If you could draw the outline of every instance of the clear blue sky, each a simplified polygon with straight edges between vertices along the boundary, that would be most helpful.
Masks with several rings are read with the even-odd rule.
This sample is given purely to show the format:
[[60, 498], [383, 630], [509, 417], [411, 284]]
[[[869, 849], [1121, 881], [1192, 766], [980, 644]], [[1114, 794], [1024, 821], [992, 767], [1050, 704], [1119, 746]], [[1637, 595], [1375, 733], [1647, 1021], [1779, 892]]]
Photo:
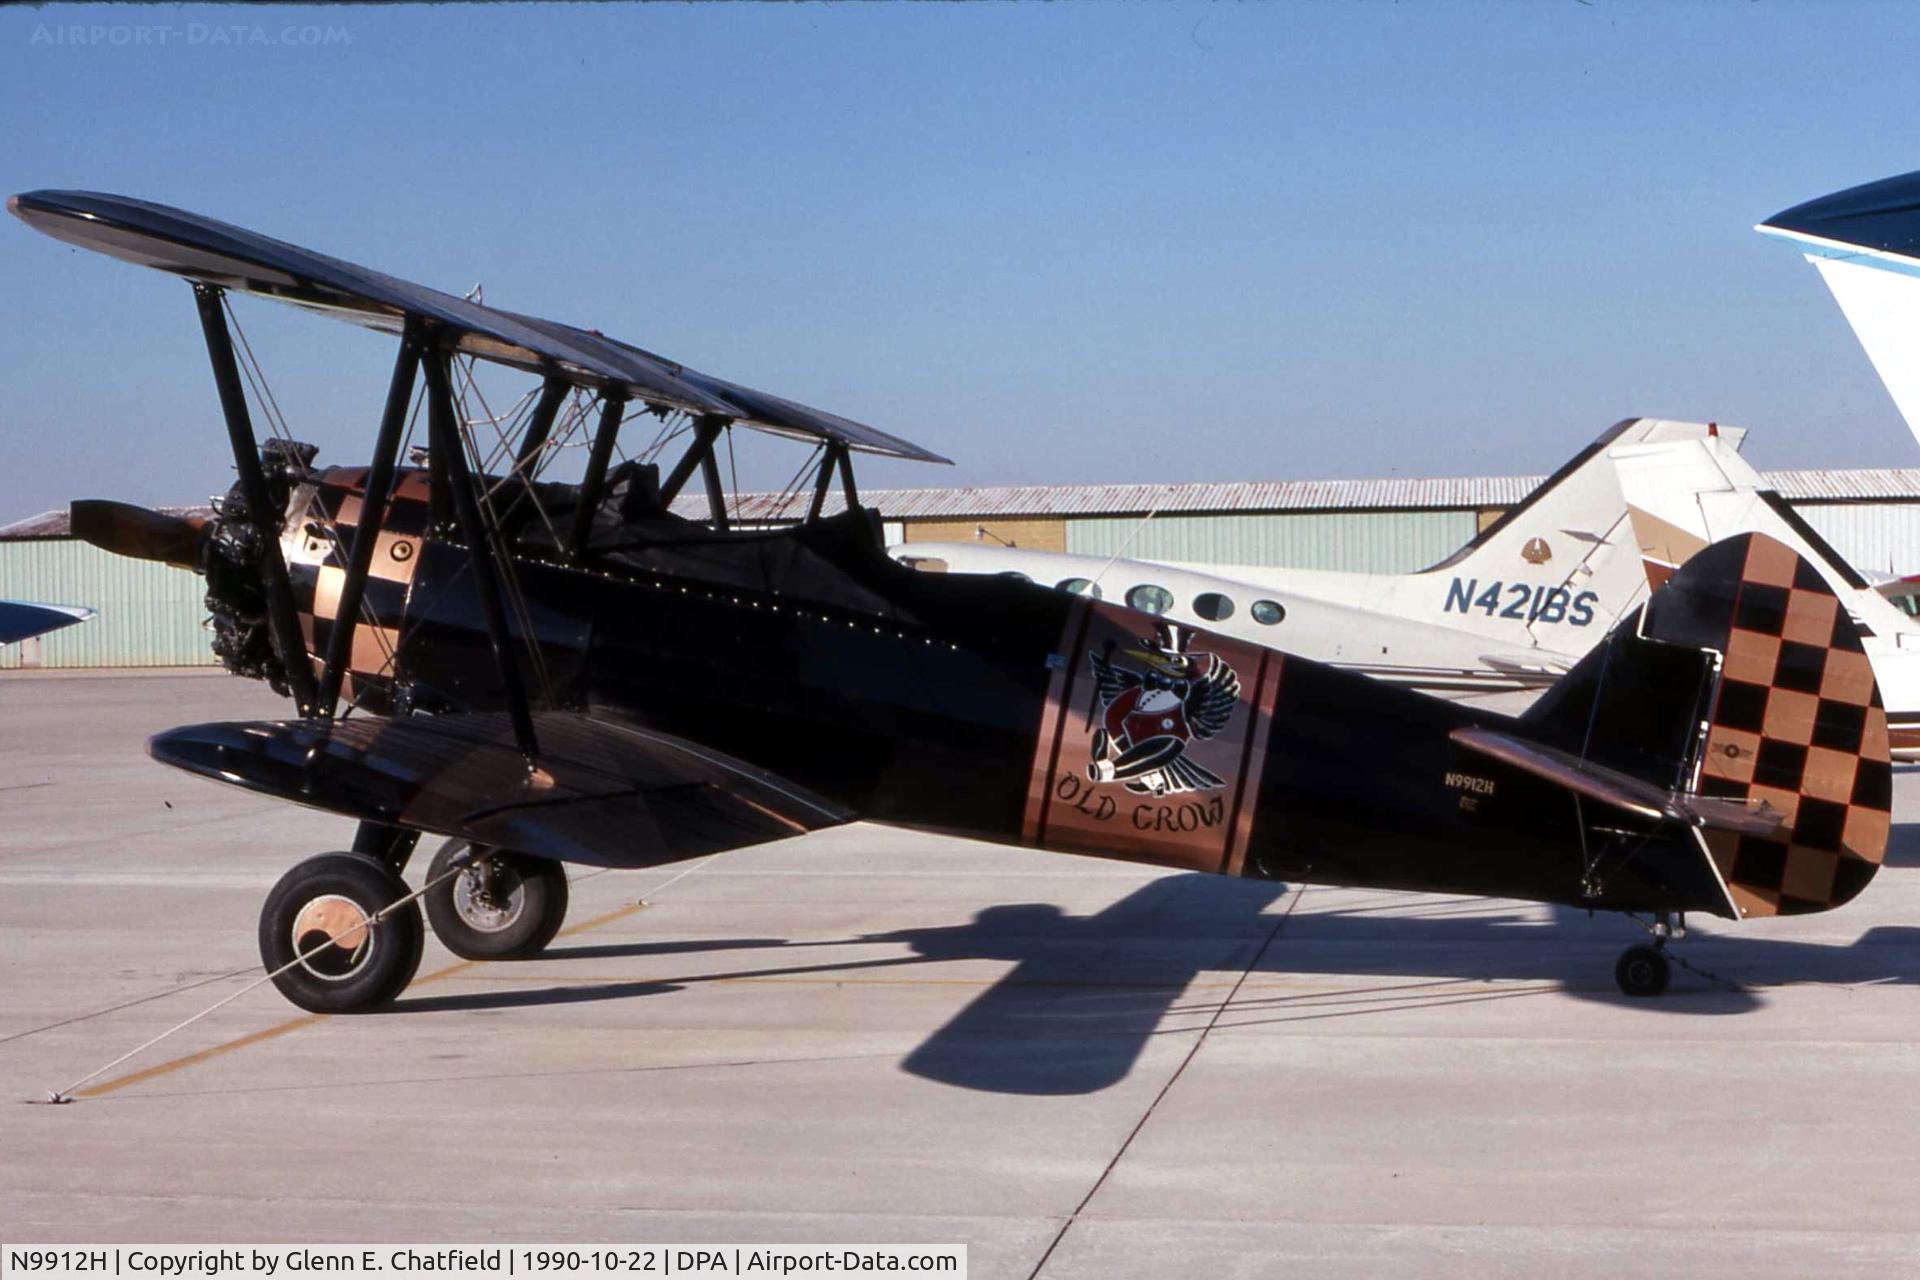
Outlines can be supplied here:
[[[54, 6], [0, 11], [0, 188], [91, 187], [177, 204], [458, 291], [482, 280], [489, 301], [603, 329], [710, 371], [871, 422], [954, 456], [956, 469], [868, 464], [874, 485], [1525, 473], [1548, 470], [1617, 418], [1646, 413], [1746, 424], [1759, 466], [1920, 465], [1916, 447], [1812, 269], [1750, 225], [1801, 198], [1920, 167], [1913, 89], [1920, 25], [1904, 5], [1566, 3], [1517, 5], [797, 5], [253, 9]], [[187, 291], [179, 282], [55, 244], [7, 218], [0, 230], [0, 520], [92, 495], [192, 502], [225, 485], [224, 442]], [[295, 428], [339, 461], [365, 453], [391, 353], [388, 341], [331, 322], [240, 304]]]

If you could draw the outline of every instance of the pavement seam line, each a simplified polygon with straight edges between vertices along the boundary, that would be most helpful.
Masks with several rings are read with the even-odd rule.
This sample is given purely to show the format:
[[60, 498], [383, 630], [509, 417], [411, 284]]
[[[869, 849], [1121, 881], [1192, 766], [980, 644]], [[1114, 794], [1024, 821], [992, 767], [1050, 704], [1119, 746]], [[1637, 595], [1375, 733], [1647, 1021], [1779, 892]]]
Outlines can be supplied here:
[[1236, 997], [1248, 977], [1259, 965], [1296, 907], [1306, 884], [1296, 884], [1293, 896], [1240, 975], [1182, 1059], [1157, 1092], [1090, 1188], [1063, 1223], [1028, 1276], [1028, 1280], [1037, 1280], [1059, 1245], [1100, 1190], [1169, 1092], [1193, 1060]]

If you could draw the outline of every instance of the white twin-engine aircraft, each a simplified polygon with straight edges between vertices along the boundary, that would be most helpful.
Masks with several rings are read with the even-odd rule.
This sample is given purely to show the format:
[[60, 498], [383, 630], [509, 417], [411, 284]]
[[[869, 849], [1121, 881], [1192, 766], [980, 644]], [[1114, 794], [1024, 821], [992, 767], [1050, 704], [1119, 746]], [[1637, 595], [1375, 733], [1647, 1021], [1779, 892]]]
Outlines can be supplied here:
[[1450, 558], [1420, 573], [1382, 574], [1103, 558], [966, 542], [909, 542], [890, 549], [897, 560], [926, 569], [1017, 576], [1072, 592], [1089, 594], [1437, 694], [1516, 710], [1572, 666], [1623, 614], [1646, 599], [1649, 585], [1609, 454], [1623, 447], [1689, 444], [1714, 435], [1736, 448], [1745, 433], [1737, 428], [1635, 418], [1616, 425]]
[[1588, 651], [1696, 549], [1736, 533], [1763, 532], [1785, 543], [1818, 568], [1859, 626], [1886, 703], [1895, 759], [1920, 760], [1920, 625], [1878, 594], [1739, 457], [1742, 429], [1637, 418], [1615, 426], [1460, 551], [1430, 569], [1408, 574], [1365, 574], [1240, 565], [1168, 563], [1083, 556], [970, 543], [911, 542], [892, 547], [895, 558], [922, 568], [1019, 576], [1067, 591], [1091, 594], [1455, 699], [1517, 710]]

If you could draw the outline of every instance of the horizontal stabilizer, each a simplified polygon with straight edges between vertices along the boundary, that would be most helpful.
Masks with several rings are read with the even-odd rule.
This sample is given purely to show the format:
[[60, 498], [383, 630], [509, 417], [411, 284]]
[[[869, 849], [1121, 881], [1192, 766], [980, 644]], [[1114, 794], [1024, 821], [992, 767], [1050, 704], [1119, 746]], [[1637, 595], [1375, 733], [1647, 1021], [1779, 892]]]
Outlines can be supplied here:
[[1765, 801], [1743, 802], [1665, 790], [1654, 784], [1546, 745], [1485, 728], [1464, 727], [1453, 730], [1450, 736], [1454, 742], [1590, 799], [1648, 818], [1672, 820], [1733, 833], [1766, 837], [1778, 835], [1785, 817]]
[[648, 866], [787, 837], [851, 820], [852, 814], [763, 770], [683, 739], [583, 713], [547, 712], [533, 716], [540, 754], [533, 769], [519, 752], [508, 715], [496, 713], [203, 724], [168, 730], [149, 741], [149, 754], [175, 767], [360, 820], [449, 835], [547, 858], [612, 867]]

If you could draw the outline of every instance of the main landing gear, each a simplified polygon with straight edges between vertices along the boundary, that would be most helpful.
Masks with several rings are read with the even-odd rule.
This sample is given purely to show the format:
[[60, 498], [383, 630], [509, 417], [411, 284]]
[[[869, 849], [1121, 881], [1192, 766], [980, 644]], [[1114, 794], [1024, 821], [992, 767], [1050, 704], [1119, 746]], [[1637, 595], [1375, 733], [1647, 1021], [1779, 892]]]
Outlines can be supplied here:
[[423, 952], [424, 928], [419, 905], [394, 867], [363, 853], [326, 853], [299, 862], [272, 888], [262, 909], [259, 926], [259, 951], [276, 987], [295, 1005], [315, 1013], [351, 1012], [394, 1000], [415, 975]]
[[1615, 977], [1619, 989], [1628, 996], [1641, 998], [1658, 996], [1667, 989], [1670, 979], [1670, 964], [1665, 952], [1666, 943], [1672, 938], [1684, 936], [1684, 916], [1660, 912], [1652, 929], [1654, 940], [1652, 944], [1638, 944], [1625, 949], [1616, 962]]
[[470, 960], [522, 959], [543, 951], [560, 929], [569, 903], [565, 869], [557, 862], [452, 839], [439, 850], [428, 869], [426, 890], [415, 896], [400, 875], [416, 841], [413, 833], [363, 826], [354, 852], [320, 854], [296, 865], [271, 889], [258, 922], [260, 954], [275, 986], [295, 1005], [315, 1013], [353, 1013], [395, 1000], [416, 974], [423, 952], [426, 922], [454, 954]]
[[568, 905], [568, 882], [562, 863], [482, 846], [477, 850], [465, 840], [453, 839], [444, 844], [431, 863], [427, 877], [430, 887], [424, 895], [426, 914], [436, 936], [456, 955], [471, 960], [520, 959], [537, 954], [551, 942], [563, 923]]

